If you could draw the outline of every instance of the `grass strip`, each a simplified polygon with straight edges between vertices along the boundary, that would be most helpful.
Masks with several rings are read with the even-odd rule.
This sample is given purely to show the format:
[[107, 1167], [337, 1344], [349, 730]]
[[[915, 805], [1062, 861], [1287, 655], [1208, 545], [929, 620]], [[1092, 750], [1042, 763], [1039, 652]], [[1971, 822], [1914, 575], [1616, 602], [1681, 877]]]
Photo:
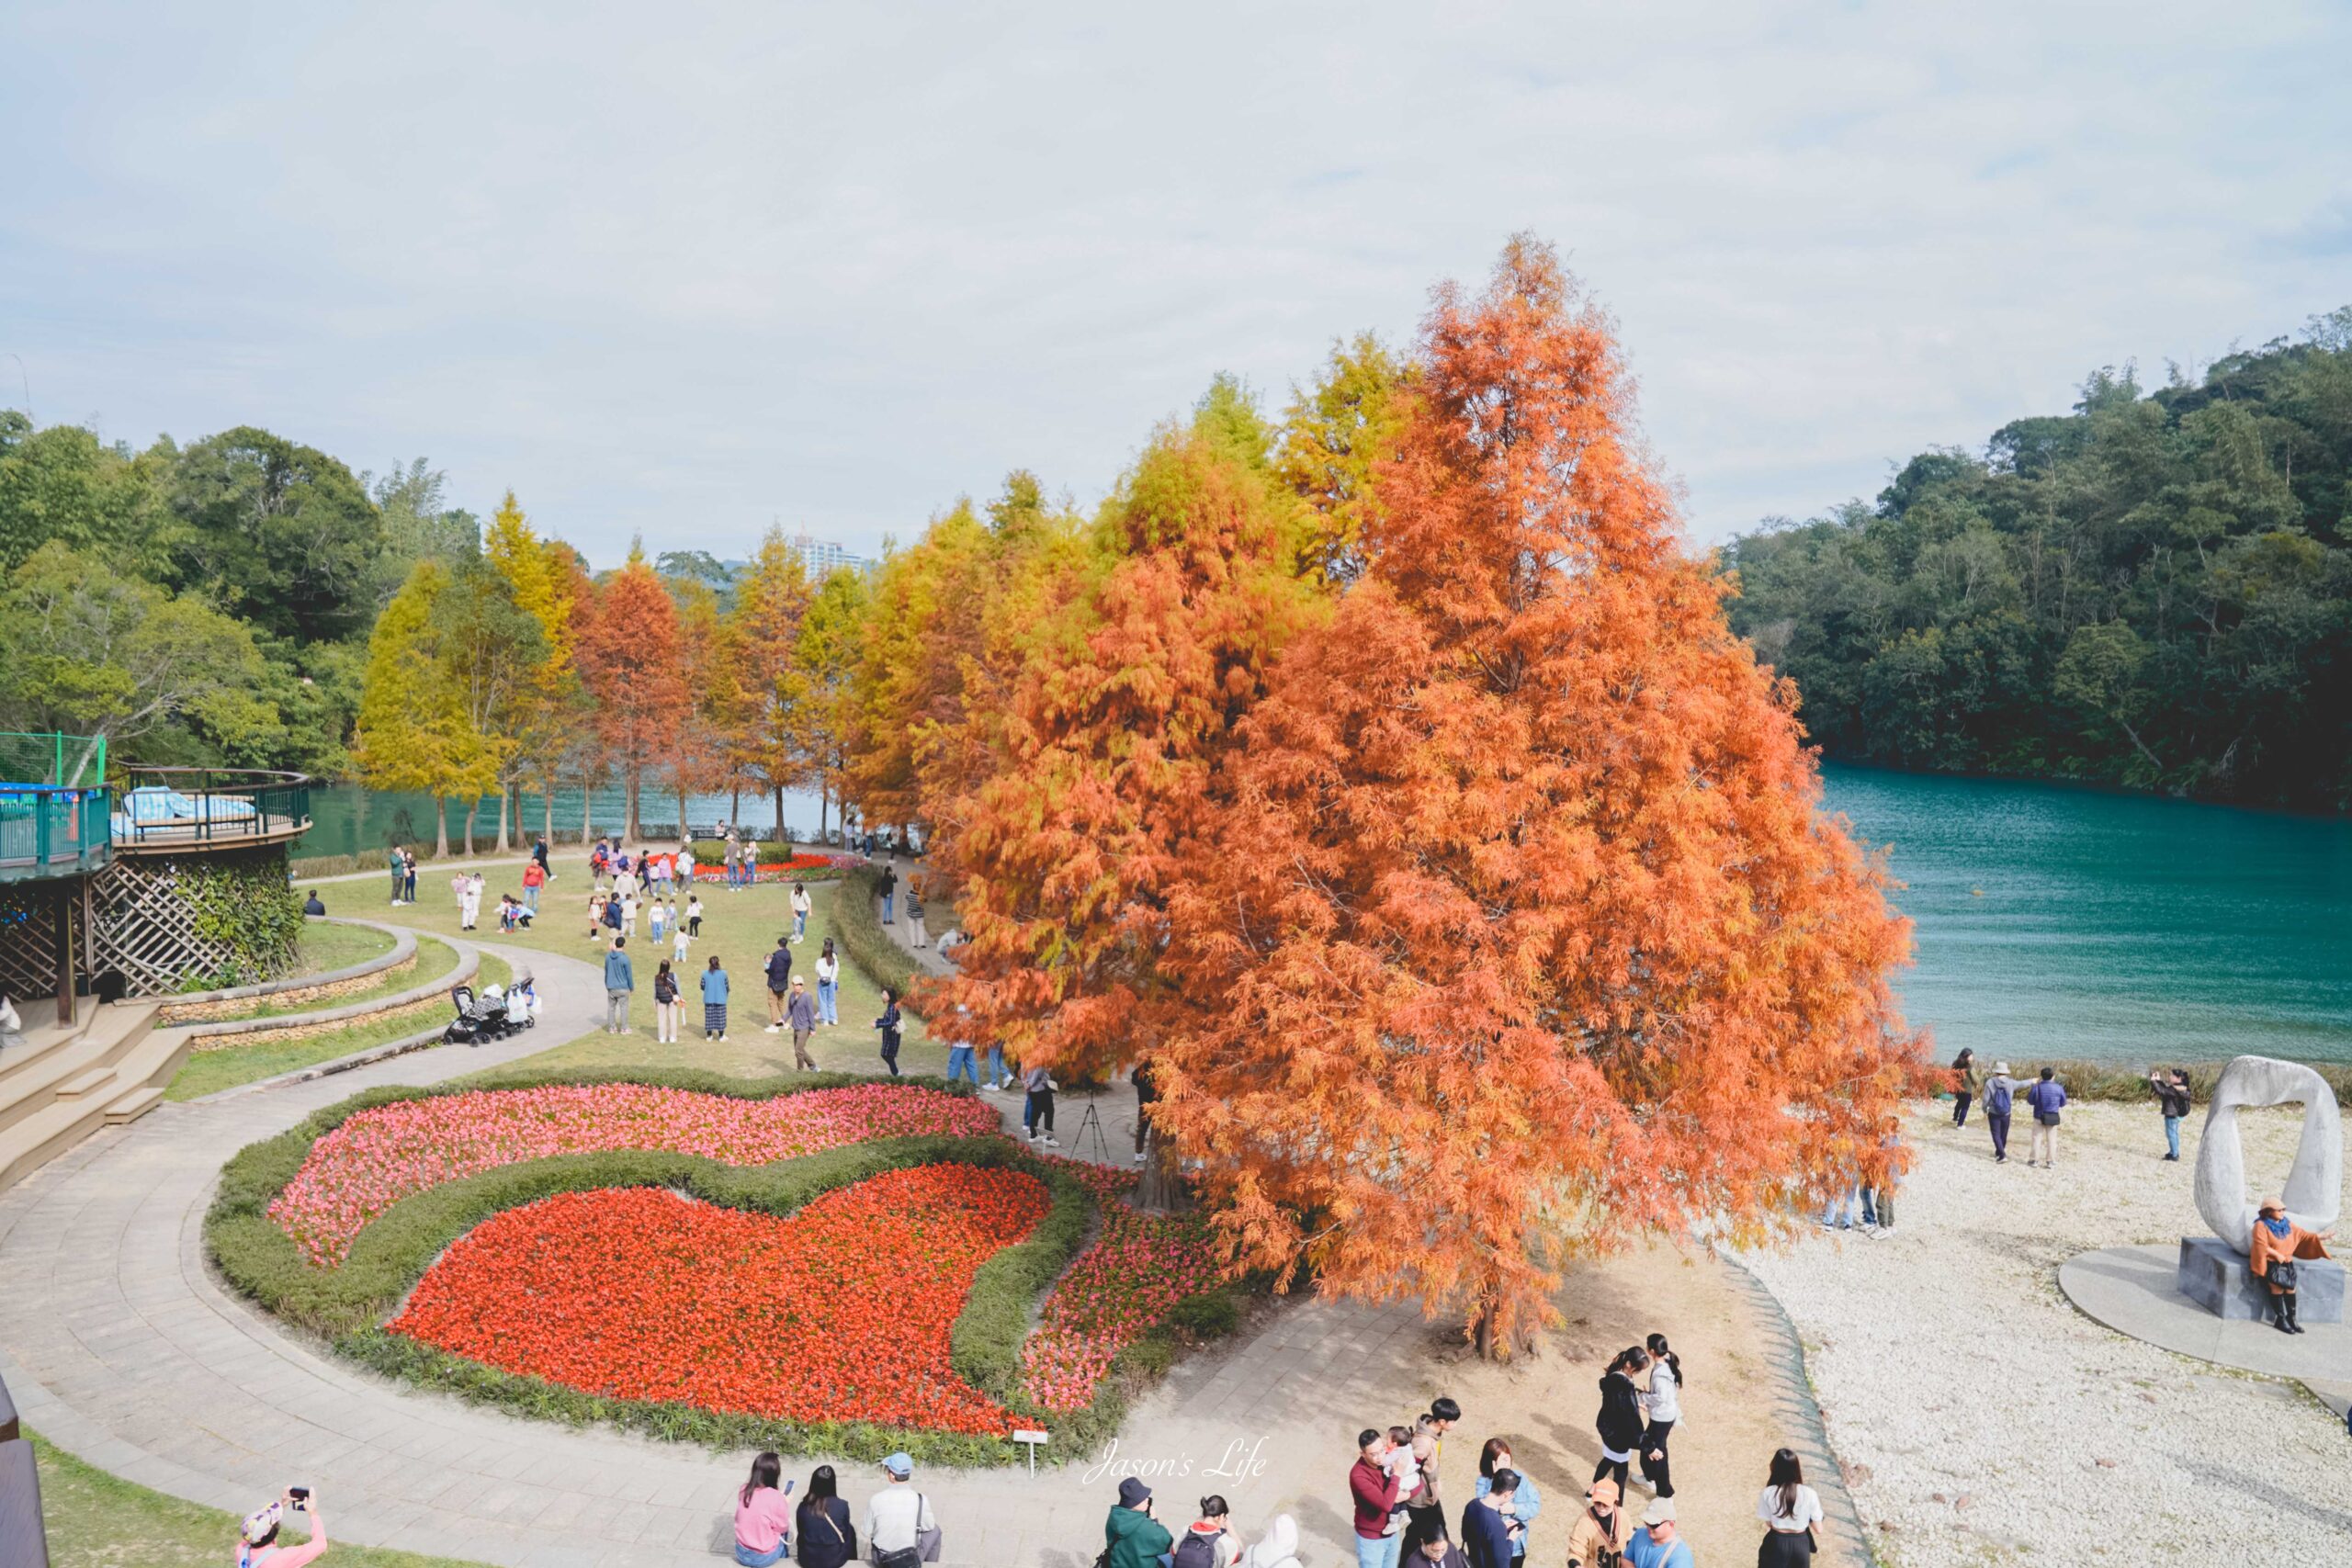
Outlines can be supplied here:
[[[95, 1468], [28, 1431], [40, 1476], [41, 1512], [52, 1568], [212, 1568], [234, 1561], [240, 1517], [155, 1491]], [[322, 1496], [332, 1540], [326, 1560], [340, 1568], [477, 1568], [459, 1560], [354, 1545], [332, 1535], [339, 1504], [348, 1501], [356, 1507], [361, 1500]], [[291, 1546], [308, 1539], [296, 1514], [281, 1529], [280, 1542]], [[289, 1474], [288, 1483], [301, 1484], [305, 1478]], [[254, 1508], [273, 1499], [256, 1495]]]
[[[368, 1021], [314, 1035], [193, 1052], [165, 1091], [167, 1100], [183, 1101], [327, 1061], [446, 1025], [455, 1014], [452, 1007], [447, 1016], [421, 1013]], [[512, 979], [506, 961], [484, 952], [475, 984], [478, 989], [492, 984], [506, 985]], [[420, 953], [426, 947], [442, 945], [420, 940]]]

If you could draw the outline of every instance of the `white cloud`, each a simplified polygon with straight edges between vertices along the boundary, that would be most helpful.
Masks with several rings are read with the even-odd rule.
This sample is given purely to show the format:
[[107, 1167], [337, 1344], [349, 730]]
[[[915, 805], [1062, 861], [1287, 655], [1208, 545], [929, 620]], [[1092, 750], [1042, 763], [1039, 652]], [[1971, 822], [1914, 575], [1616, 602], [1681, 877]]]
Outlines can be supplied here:
[[2227, 17], [2207, 6], [1530, 6], [824, 7], [764, 5], [666, 7], [393, 6], [211, 11], [11, 7], [0, 28], [15, 79], [0, 108], [12, 179], [0, 206], [0, 347], [25, 356], [42, 418], [101, 414], [108, 434], [137, 440], [258, 422], [370, 468], [423, 451], [480, 511], [512, 483], [536, 516], [609, 560], [631, 535], [739, 550], [772, 515], [868, 547], [1020, 465], [1085, 496], [1101, 492], [1156, 421], [1227, 367], [1280, 400], [1340, 333], [1408, 333], [1433, 281], [1483, 273], [1507, 232], [1529, 227], [1556, 241], [1622, 323], [1652, 446], [1686, 487], [1699, 537], [1876, 490], [1891, 460], [2052, 408], [2099, 362], [2206, 357], [2352, 299], [2342, 268], [2352, 106], [2337, 77], [2352, 29], [2344, 11], [2287, 5]]

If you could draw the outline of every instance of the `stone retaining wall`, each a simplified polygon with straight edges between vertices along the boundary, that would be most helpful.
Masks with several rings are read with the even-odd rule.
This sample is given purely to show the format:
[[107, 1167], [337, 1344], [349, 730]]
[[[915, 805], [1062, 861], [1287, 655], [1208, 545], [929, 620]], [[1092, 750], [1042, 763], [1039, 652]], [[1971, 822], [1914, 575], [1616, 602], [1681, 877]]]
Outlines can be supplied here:
[[[315, 984], [289, 986], [267, 992], [268, 1002], [322, 1002], [373, 988], [387, 976], [414, 970], [418, 957], [413, 951], [384, 966], [345, 977], [324, 979]], [[158, 1024], [189, 1023], [230, 1018], [248, 1013], [256, 1001], [251, 997], [164, 1003], [159, 1015]]]
[[361, 1016], [304, 1021], [298, 1015], [283, 1026], [222, 1034], [200, 1035], [194, 1040], [193, 1048], [198, 1052], [216, 1051], [267, 1043], [301, 1039], [385, 1020], [417, 1016], [436, 1010], [454, 1014], [452, 1005], [445, 995], [435, 994], [407, 1003], [365, 1013]]

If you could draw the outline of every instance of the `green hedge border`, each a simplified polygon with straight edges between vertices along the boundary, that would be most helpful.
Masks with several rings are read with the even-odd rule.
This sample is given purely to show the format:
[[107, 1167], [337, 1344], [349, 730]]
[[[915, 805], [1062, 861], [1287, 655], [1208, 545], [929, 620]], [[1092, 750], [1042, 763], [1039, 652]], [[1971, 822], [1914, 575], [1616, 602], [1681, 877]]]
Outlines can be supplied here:
[[835, 896], [834, 930], [845, 953], [878, 986], [898, 990], [904, 1010], [916, 1012], [910, 1002], [916, 987], [923, 976], [910, 955], [881, 928], [877, 913], [879, 873], [868, 866], [852, 871], [840, 880]]
[[[1239, 1314], [1224, 1287], [1190, 1299], [1113, 1361], [1088, 1408], [1050, 1414], [1031, 1403], [1023, 1385], [1021, 1351], [1044, 1295], [1096, 1234], [1095, 1199], [1082, 1182], [1001, 1135], [880, 1139], [765, 1166], [736, 1167], [693, 1155], [637, 1151], [558, 1156], [499, 1168], [405, 1198], [363, 1229], [340, 1269], [314, 1269], [266, 1212], [300, 1169], [313, 1143], [356, 1113], [383, 1105], [483, 1089], [628, 1082], [760, 1100], [876, 1081], [862, 1075], [829, 1074], [748, 1081], [695, 1069], [515, 1073], [441, 1086], [375, 1089], [322, 1110], [294, 1129], [244, 1148], [225, 1166], [204, 1227], [209, 1252], [231, 1286], [281, 1319], [323, 1337], [339, 1353], [379, 1372], [523, 1416], [576, 1425], [602, 1422], [675, 1441], [874, 1460], [901, 1449], [927, 1463], [990, 1467], [1018, 1462], [1023, 1450], [1010, 1440], [865, 1423], [803, 1423], [715, 1413], [683, 1404], [612, 1399], [507, 1372], [388, 1333], [380, 1326], [448, 1246], [492, 1215], [563, 1191], [656, 1185], [726, 1207], [786, 1216], [822, 1193], [888, 1171], [937, 1162], [1023, 1171], [1046, 1183], [1053, 1204], [1030, 1237], [984, 1262], [951, 1332], [951, 1366], [1026, 1425], [1052, 1430], [1059, 1461], [1082, 1457], [1116, 1431], [1126, 1413], [1128, 1392], [1167, 1371], [1183, 1336], [1203, 1340], [1231, 1330]], [[898, 1082], [971, 1097], [969, 1088], [911, 1076]]]

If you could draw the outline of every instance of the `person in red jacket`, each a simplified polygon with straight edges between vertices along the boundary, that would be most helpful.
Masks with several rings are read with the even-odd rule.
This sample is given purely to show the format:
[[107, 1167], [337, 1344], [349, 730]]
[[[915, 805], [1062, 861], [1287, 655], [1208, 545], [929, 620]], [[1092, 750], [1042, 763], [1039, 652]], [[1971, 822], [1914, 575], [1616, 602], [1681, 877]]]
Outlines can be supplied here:
[[1350, 1485], [1353, 1505], [1358, 1568], [1398, 1568], [1402, 1537], [1387, 1533], [1390, 1517], [1399, 1503], [1399, 1480], [1381, 1464], [1390, 1444], [1387, 1436], [1378, 1428], [1366, 1428], [1359, 1435], [1360, 1458], [1350, 1471]]

